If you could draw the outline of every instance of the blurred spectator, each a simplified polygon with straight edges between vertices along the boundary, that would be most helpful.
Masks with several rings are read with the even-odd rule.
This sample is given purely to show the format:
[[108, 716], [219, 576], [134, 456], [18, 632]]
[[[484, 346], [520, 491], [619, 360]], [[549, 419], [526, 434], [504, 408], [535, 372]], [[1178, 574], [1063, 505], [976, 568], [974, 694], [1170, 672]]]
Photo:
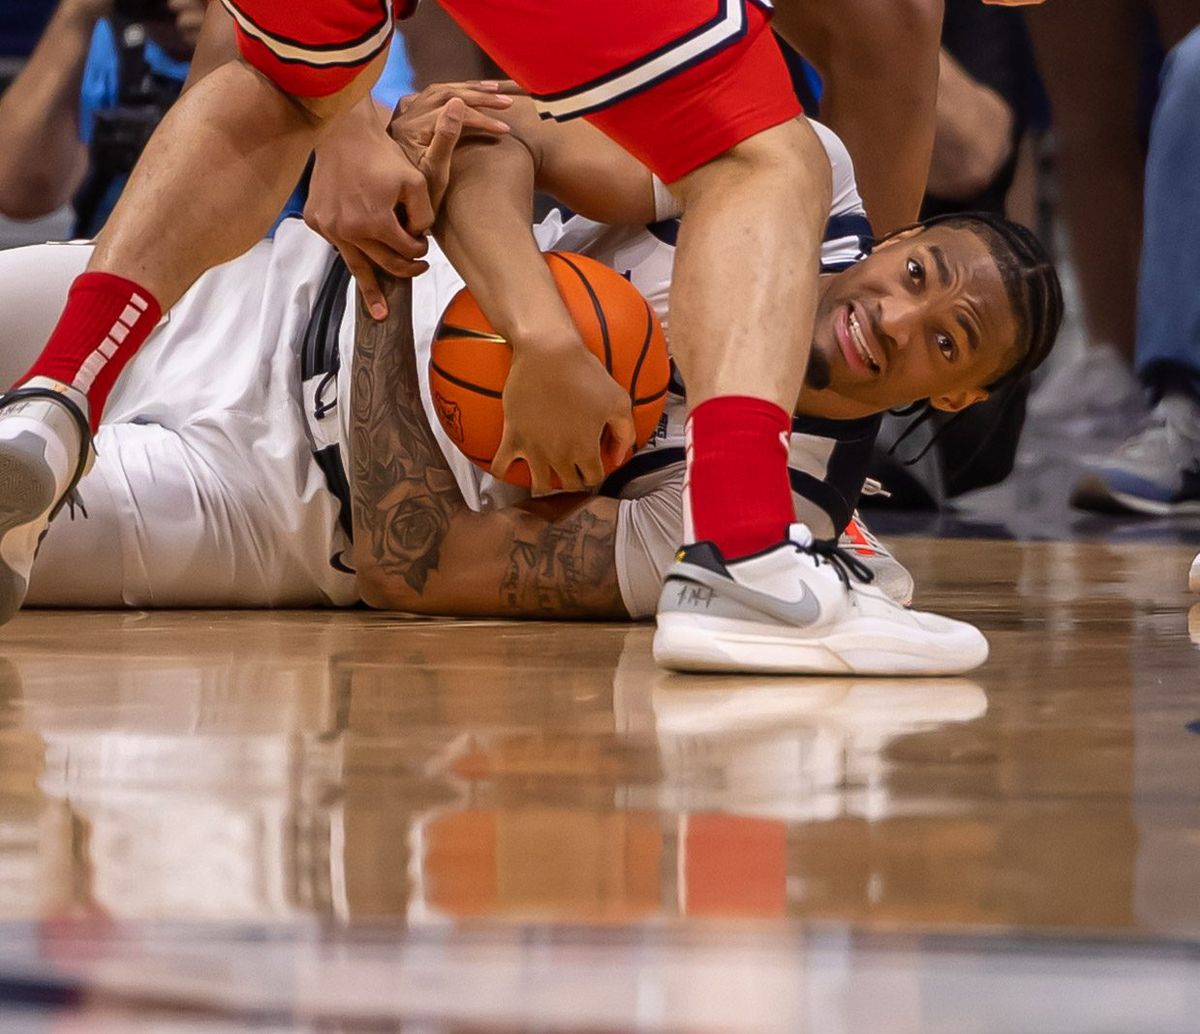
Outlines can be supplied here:
[[1154, 407], [1141, 428], [1093, 469], [1077, 486], [1072, 502], [1083, 508], [1159, 515], [1185, 511], [1200, 512], [1200, 225], [1200, 29], [1196, 29], [1170, 53], [1164, 65], [1160, 98], [1153, 118], [1145, 177], [1144, 231], [1138, 297], [1135, 363], [1140, 383], [1150, 392]]
[[0, 211], [14, 218], [29, 219], [48, 214], [78, 195], [76, 235], [89, 237], [99, 228], [123, 186], [125, 177], [154, 125], [180, 92], [204, 14], [204, 0], [173, 0], [176, 19], [155, 25], [152, 32], [132, 23], [115, 28], [107, 19], [113, 0], [63, 0], [25, 68], [0, 101]]
[[1028, 20], [1052, 107], [1061, 212], [1069, 236], [1082, 301], [1087, 347], [1058, 364], [1030, 401], [1032, 416], [1090, 433], [1125, 424], [1144, 411], [1141, 390], [1129, 367], [1134, 348], [1138, 257], [1142, 238], [1142, 198], [1147, 114], [1153, 103], [1153, 82], [1162, 53], [1179, 42], [1200, 20], [1200, 0], [1058, 0], [1028, 12]]
[[464, 33], [439, 4], [432, 2], [418, 4], [415, 14], [401, 24], [407, 43], [408, 58], [411, 65], [415, 89], [421, 89], [431, 84], [506, 77], [495, 63]]
[[[151, 132], [184, 87], [208, 0], [159, 0], [163, 17], [143, 24], [115, 16], [113, 0], [62, 0], [27, 64], [0, 101], [0, 213], [19, 219], [36, 219], [73, 200], [76, 217], [73, 236], [92, 237], [102, 228]], [[374, 94], [389, 107], [414, 87], [401, 36], [397, 35], [390, 59]], [[297, 195], [286, 210], [299, 213], [303, 202]]]

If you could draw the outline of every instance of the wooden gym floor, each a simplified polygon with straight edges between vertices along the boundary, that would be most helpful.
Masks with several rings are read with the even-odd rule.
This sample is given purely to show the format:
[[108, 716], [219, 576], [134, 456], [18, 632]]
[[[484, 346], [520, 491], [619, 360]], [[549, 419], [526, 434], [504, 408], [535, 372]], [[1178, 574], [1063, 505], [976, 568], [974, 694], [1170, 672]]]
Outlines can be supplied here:
[[1184, 586], [1194, 546], [907, 540], [894, 544], [917, 578], [919, 605], [976, 621], [992, 639], [992, 660], [969, 680], [687, 678], [655, 671], [647, 626], [418, 621], [370, 613], [22, 613], [0, 636], [0, 1031], [17, 1032], [508, 1030], [1118, 1031], [1200, 1030], [1200, 602]]

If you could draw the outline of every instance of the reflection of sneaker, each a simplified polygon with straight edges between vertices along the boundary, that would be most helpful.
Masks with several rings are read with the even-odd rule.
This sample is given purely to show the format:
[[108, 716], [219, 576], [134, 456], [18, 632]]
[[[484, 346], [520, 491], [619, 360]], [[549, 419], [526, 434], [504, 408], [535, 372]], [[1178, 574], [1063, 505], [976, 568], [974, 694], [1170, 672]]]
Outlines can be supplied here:
[[90, 428], [83, 408], [62, 390], [31, 384], [0, 396], [0, 624], [8, 621], [20, 607], [27, 591], [29, 575], [42, 535], [83, 474], [92, 457]]
[[856, 509], [838, 541], [839, 548], [853, 552], [873, 573], [873, 584], [892, 600], [905, 607], [911, 606], [914, 592], [914, 580], [911, 574], [867, 527]]
[[788, 541], [767, 551], [726, 564], [716, 547], [706, 541], [683, 548], [666, 576], [658, 607], [654, 655], [659, 664], [674, 670], [814, 674], [959, 674], [981, 665], [988, 655], [987, 640], [974, 626], [935, 615], [905, 610], [869, 584], [850, 588], [850, 577], [869, 583], [871, 573], [852, 554], [815, 544], [807, 527], [793, 524]]
[[[1195, 646], [1200, 647], [1200, 603], [1194, 605], [1189, 609], [1188, 616], [1189, 637]], [[1199, 564], [1200, 558], [1197, 558]]]
[[1072, 497], [1072, 504], [1083, 509], [1164, 515], [1178, 513], [1200, 513], [1200, 407], [1186, 395], [1167, 395], [1147, 417], [1142, 428], [1123, 443], [1109, 456], [1094, 465], [1077, 485]]
[[1197, 555], [1192, 564], [1189, 577], [1189, 585], [1191, 590], [1195, 592], [1200, 592], [1200, 555]]

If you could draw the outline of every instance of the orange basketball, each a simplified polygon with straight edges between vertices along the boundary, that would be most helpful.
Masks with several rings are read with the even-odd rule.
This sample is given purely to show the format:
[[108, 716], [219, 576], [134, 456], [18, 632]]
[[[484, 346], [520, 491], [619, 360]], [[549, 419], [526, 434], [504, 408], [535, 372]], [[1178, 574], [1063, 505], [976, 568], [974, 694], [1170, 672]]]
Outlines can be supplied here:
[[[663, 411], [670, 373], [665, 337], [656, 316], [636, 288], [620, 274], [592, 259], [577, 254], [552, 252], [544, 255], [557, 286], [586, 346], [630, 395], [639, 448], [647, 442], [655, 430]], [[432, 345], [429, 378], [436, 411], [447, 435], [473, 463], [487, 471], [501, 442], [503, 429], [502, 394], [513, 354], [509, 343], [495, 332], [469, 291], [464, 288], [452, 299], [441, 318]], [[523, 460], [515, 461], [503, 479], [522, 486], [530, 485], [529, 467]], [[606, 460], [606, 469], [609, 473], [619, 465]]]

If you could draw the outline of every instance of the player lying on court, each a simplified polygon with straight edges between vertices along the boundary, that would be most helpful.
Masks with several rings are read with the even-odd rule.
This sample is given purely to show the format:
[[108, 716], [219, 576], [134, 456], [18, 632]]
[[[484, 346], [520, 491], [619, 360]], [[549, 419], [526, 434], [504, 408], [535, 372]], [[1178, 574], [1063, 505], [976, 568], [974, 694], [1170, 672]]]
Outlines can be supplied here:
[[[409, 334], [408, 314], [397, 311], [385, 326], [358, 319], [327, 244], [296, 222], [245, 256], [203, 277], [119, 380], [100, 436], [97, 465], [79, 487], [89, 518], [53, 522], [33, 570], [30, 603], [67, 606], [293, 606], [355, 603], [428, 613], [522, 617], [638, 618], [653, 614], [662, 577], [682, 536], [683, 398], [673, 392], [660, 434], [594, 496], [538, 500], [477, 470], [455, 449], [434, 419], [425, 363], [439, 315], [463, 282], [437, 248], [429, 272], [412, 283], [412, 348], [397, 347]], [[923, 398], [951, 411], [985, 398], [989, 387], [1026, 375], [1049, 350], [1059, 319], [1057, 279], [1036, 242], [1011, 225], [958, 220], [893, 237], [865, 258], [869, 234], [844, 150], [823, 132], [836, 171], [814, 355], [791, 449], [798, 515], [821, 536], [833, 537], [846, 522], [863, 482], [864, 463], [882, 410]], [[442, 239], [500, 261], [499, 285], [517, 267], [515, 235], [527, 235], [534, 184], [604, 223], [554, 213], [534, 229], [539, 247], [586, 253], [627, 274], [666, 322], [675, 224], [648, 172], [588, 126], [541, 123], [515, 104], [509, 137], [461, 146], [446, 201]], [[904, 610], [866, 586], [855, 591], [870, 622], [871, 655], [826, 661], [829, 670], [950, 672], [972, 668], [986, 657], [986, 643], [971, 626]], [[71, 279], [89, 258], [86, 246], [43, 246], [0, 256], [1, 307], [14, 339], [35, 350]], [[410, 109], [410, 131], [419, 143], [428, 126]], [[355, 546], [346, 512], [353, 484]], [[829, 592], [847, 592], [834, 575]]]

